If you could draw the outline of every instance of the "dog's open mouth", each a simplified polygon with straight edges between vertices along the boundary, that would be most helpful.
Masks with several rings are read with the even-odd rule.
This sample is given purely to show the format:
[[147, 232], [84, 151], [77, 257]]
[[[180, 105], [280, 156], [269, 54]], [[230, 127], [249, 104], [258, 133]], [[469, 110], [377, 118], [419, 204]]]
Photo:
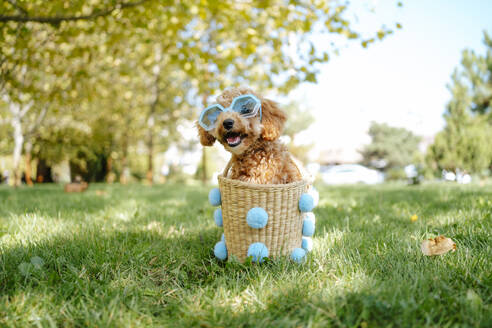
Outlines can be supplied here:
[[234, 147], [239, 145], [245, 136], [240, 134], [236, 132], [228, 132], [228, 133], [224, 135], [224, 138], [227, 143], [230, 147]]

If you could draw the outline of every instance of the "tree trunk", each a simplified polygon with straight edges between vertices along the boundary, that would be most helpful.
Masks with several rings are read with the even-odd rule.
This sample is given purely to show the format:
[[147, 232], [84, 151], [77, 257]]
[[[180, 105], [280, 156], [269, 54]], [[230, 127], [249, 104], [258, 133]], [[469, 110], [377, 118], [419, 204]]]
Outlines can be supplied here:
[[147, 173], [146, 175], [148, 183], [151, 185], [153, 184], [153, 163], [154, 143], [154, 138], [152, 129], [149, 129], [148, 141], [147, 145], [148, 149], [148, 164]]
[[49, 183], [53, 182], [52, 174], [52, 170], [51, 166], [49, 166], [45, 160], [41, 158], [38, 158], [37, 169], [36, 168], [37, 173], [36, 180], [37, 183]]
[[205, 147], [203, 147], [202, 152], [202, 181], [204, 184], [208, 182], [208, 178], [207, 161], [207, 152]]
[[[157, 64], [154, 67], [155, 82], [154, 80], [154, 99], [150, 106], [149, 114], [147, 119], [148, 131], [148, 139], [147, 143], [148, 151], [148, 167], [146, 176], [149, 184], [152, 185], [154, 181], [153, 180], [153, 165], [154, 143], [154, 135], [155, 119], [155, 115], [159, 101], [160, 90], [159, 86], [160, 76], [160, 68]], [[160, 58], [160, 53], [155, 56]]]
[[21, 179], [20, 164], [22, 152], [24, 141], [24, 136], [22, 132], [22, 129], [20, 117], [14, 116], [12, 119], [12, 125], [14, 129], [13, 135], [14, 139], [13, 162], [13, 186], [18, 187], [21, 183]]
[[[22, 174], [20, 166], [22, 153], [24, 146], [25, 139], [29, 139], [33, 135], [44, 118], [48, 107], [43, 108], [37, 117], [36, 122], [24, 131], [22, 127], [23, 123], [27, 127], [30, 125], [23, 122], [23, 119], [32, 107], [33, 103], [32, 100], [30, 103], [22, 105], [10, 101], [8, 96], [4, 95], [3, 99], [8, 103], [9, 110], [12, 114], [11, 123], [13, 130], [14, 147], [12, 156], [13, 158], [13, 174], [12, 183], [15, 188], [21, 184]], [[27, 153], [25, 173], [26, 175], [26, 182], [32, 186], [30, 165], [31, 159], [31, 152], [32, 146], [29, 142], [29, 148]]]
[[120, 176], [119, 180], [121, 184], [127, 184], [128, 182], [129, 173], [128, 160], [128, 136], [126, 133], [124, 136], [121, 163], [122, 170]]
[[33, 185], [32, 178], [32, 165], [31, 167], [32, 155], [31, 153], [32, 149], [32, 143], [29, 141], [25, 143], [24, 151], [25, 155], [25, 171], [24, 169], [26, 183], [29, 187]]
[[113, 183], [114, 181], [114, 175], [112, 171], [113, 165], [113, 160], [110, 153], [107, 158], [106, 161], [106, 177], [105, 179], [107, 183]]
[[[204, 184], [208, 182], [208, 177], [207, 158], [207, 153], [206, 148], [204, 145], [202, 148], [202, 181]], [[206, 94], [205, 93], [202, 97], [202, 104], [203, 108], [206, 108], [207, 101], [208, 95]]]

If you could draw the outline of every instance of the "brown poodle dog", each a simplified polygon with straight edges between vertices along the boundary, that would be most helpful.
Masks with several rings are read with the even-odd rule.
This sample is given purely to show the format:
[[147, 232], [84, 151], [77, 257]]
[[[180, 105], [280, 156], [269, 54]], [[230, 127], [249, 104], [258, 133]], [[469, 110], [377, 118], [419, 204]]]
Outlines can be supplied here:
[[247, 182], [261, 184], [284, 184], [302, 180], [301, 173], [285, 147], [279, 140], [286, 118], [285, 113], [278, 108], [275, 102], [263, 98], [248, 88], [234, 88], [225, 91], [217, 98], [217, 102], [225, 108], [229, 107], [235, 97], [246, 94], [254, 94], [261, 102], [261, 122], [259, 112], [255, 117], [246, 118], [233, 111], [224, 111], [219, 114], [214, 127], [208, 132], [197, 123], [201, 145], [212, 146], [217, 139], [231, 155], [231, 165], [227, 177]]

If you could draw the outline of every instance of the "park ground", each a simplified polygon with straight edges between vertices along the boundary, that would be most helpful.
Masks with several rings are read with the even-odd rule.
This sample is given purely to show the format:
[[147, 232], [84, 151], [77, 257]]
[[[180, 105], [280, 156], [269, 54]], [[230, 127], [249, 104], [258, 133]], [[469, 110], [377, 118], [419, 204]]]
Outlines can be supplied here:
[[[419, 186], [389, 185], [374, 186], [328, 187], [318, 186], [322, 199], [315, 212], [317, 219], [314, 249], [303, 266], [281, 259], [259, 265], [217, 262], [211, 251], [223, 232], [212, 221], [213, 208], [207, 202], [208, 187], [175, 185], [129, 186], [94, 184], [83, 194], [64, 194], [60, 185], [47, 185], [16, 189], [0, 186], [0, 326], [76, 326], [263, 327], [492, 327], [492, 186], [460, 186], [452, 184], [434, 184]], [[457, 244], [457, 251], [438, 257], [424, 257], [419, 249], [421, 241], [438, 235], [450, 236]]]

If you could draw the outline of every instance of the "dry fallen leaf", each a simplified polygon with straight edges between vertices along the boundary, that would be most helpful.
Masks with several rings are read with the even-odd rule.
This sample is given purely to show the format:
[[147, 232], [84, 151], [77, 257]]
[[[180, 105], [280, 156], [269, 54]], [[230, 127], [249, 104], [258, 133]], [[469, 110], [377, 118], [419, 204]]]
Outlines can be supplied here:
[[101, 196], [107, 195], [107, 192], [103, 190], [96, 190], [96, 195]]
[[444, 236], [438, 236], [438, 237], [431, 239], [426, 240], [422, 242], [421, 246], [421, 250], [423, 254], [427, 256], [440, 255], [444, 254], [450, 251], [456, 251], [456, 245], [453, 240]]

